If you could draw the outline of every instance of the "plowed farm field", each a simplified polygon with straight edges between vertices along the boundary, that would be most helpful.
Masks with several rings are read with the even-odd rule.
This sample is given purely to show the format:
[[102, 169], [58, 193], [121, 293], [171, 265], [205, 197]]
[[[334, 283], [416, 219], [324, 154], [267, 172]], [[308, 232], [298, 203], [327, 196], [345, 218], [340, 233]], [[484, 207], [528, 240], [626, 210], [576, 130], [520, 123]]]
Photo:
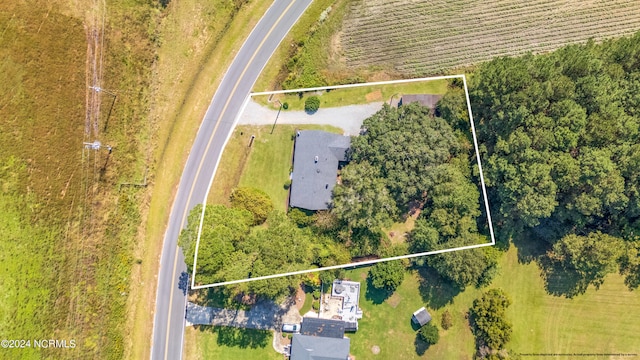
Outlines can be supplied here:
[[342, 29], [337, 38], [339, 50], [347, 67], [354, 69], [373, 66], [382, 66], [407, 74], [437, 74], [453, 68], [461, 68], [499, 56], [546, 52], [567, 44], [584, 43], [590, 38], [597, 41], [633, 34], [640, 29], [640, 1], [618, 0], [444, 0], [425, 1], [405, 0], [356, 0], [351, 4]]

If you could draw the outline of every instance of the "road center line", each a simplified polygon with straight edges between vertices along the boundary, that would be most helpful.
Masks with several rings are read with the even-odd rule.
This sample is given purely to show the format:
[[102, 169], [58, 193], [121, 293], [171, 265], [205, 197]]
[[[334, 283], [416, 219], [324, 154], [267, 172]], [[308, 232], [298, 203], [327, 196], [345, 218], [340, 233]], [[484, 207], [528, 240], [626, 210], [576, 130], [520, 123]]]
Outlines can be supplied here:
[[[197, 170], [186, 202], [186, 206], [181, 221], [180, 230], [183, 229], [189, 210], [189, 206], [195, 187], [196, 181], [203, 167], [205, 158], [213, 141], [215, 135], [232, 97], [249, 67], [266, 41], [285, 15], [297, 0], [293, 0], [281, 14], [274, 24], [263, 38], [240, 75], [229, 95], [225, 104], [218, 118], [206, 147], [202, 158]], [[168, 311], [167, 329], [165, 341], [165, 346], [164, 359], [166, 360], [168, 355], [169, 338], [171, 318], [170, 314], [173, 300], [173, 291], [175, 284], [175, 278], [177, 267], [178, 252], [176, 251], [173, 268]], [[197, 254], [195, 254], [194, 263], [195, 270], [197, 259]], [[206, 207], [205, 204], [203, 204], [203, 215]], [[198, 243], [200, 238], [200, 230], [198, 233]], [[206, 204], [206, 199], [203, 200]], [[202, 226], [202, 219], [200, 226]]]

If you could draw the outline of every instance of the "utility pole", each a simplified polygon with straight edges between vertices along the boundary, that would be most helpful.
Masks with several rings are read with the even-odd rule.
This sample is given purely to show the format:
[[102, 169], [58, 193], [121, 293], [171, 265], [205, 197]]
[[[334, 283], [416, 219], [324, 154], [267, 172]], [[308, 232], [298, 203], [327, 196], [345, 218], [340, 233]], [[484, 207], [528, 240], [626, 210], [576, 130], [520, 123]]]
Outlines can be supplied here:
[[283, 105], [280, 101], [279, 99], [275, 100], [280, 104], [278, 112], [277, 112], [275, 120], [270, 133], [273, 134], [273, 132], [277, 122], [277, 120], [282, 109]]

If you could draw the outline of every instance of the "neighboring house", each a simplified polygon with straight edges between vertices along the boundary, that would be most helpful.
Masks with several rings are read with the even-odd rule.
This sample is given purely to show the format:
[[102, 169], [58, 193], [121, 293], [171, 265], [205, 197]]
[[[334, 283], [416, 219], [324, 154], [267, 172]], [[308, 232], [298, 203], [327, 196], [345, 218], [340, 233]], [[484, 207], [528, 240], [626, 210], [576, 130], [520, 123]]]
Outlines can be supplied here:
[[414, 102], [418, 102], [421, 106], [429, 107], [434, 114], [435, 112], [436, 106], [438, 102], [442, 97], [442, 95], [424, 94], [406, 94], [408, 95], [403, 95], [398, 104], [398, 108], [403, 105], [407, 105]]
[[313, 211], [328, 209], [332, 196], [332, 191], [336, 183], [338, 168], [347, 161], [347, 151], [350, 146], [350, 137], [314, 130], [297, 131], [294, 145], [293, 168], [291, 179], [290, 198], [289, 202], [290, 206]]
[[337, 338], [314, 336], [295, 334], [292, 339], [291, 346], [290, 360], [349, 360], [350, 343], [350, 339], [346, 338]]
[[342, 300], [341, 309], [337, 311], [340, 315], [342, 321], [344, 321], [346, 331], [357, 331], [358, 327], [358, 319], [361, 319], [363, 315], [362, 311], [359, 307], [360, 282], [341, 280], [334, 280], [332, 287], [331, 298]]
[[344, 322], [335, 320], [315, 318], [303, 318], [300, 333], [293, 335], [291, 345], [290, 360], [349, 360], [350, 339], [344, 337], [345, 329]]
[[335, 338], [339, 339], [344, 338], [345, 328], [345, 324], [343, 321], [327, 319], [306, 317], [303, 320], [300, 331], [300, 334], [310, 336], [315, 336]]
[[413, 313], [412, 319], [412, 323], [413, 322], [420, 327], [424, 326], [426, 324], [431, 321], [431, 316], [425, 308], [424, 306]]

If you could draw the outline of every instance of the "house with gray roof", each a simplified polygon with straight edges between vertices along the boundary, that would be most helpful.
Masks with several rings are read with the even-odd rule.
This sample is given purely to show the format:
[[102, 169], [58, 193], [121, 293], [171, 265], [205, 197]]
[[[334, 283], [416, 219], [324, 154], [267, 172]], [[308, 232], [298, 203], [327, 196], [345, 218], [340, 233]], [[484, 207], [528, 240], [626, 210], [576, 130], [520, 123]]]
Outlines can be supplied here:
[[291, 345], [290, 360], [349, 360], [350, 343], [350, 339], [346, 338], [337, 338], [313, 336], [298, 334], [294, 334], [292, 340]]
[[347, 151], [350, 147], [350, 137], [317, 130], [305, 130], [296, 132], [294, 147], [293, 170], [291, 178], [289, 206], [313, 211], [328, 209], [332, 196], [332, 191], [336, 183], [338, 170], [348, 159]]

